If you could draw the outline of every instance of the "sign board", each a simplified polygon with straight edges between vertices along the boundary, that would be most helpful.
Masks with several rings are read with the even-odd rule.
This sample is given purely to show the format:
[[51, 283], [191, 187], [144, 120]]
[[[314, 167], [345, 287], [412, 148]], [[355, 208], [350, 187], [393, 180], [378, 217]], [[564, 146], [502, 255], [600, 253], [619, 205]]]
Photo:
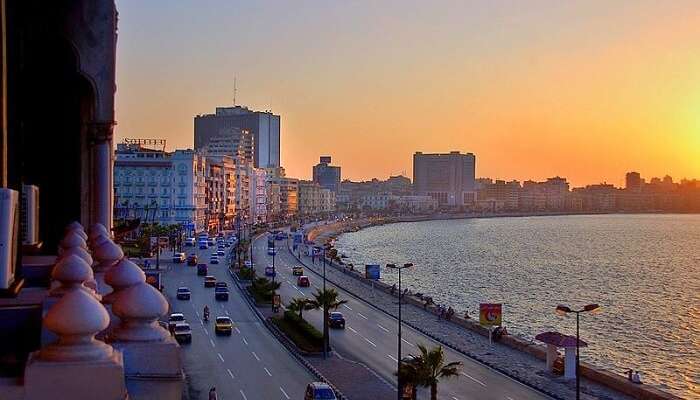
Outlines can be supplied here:
[[501, 326], [502, 322], [502, 303], [481, 303], [480, 306], [479, 323], [483, 326]]
[[167, 247], [169, 243], [169, 237], [164, 236], [157, 238], [159, 239], [159, 243], [161, 247]]
[[146, 282], [154, 287], [158, 290], [160, 290], [161, 284], [161, 276], [160, 272], [152, 271], [145, 271], [146, 278]]
[[368, 279], [375, 280], [379, 280], [380, 278], [380, 265], [376, 264], [368, 264], [366, 265], [365, 266], [365, 278]]

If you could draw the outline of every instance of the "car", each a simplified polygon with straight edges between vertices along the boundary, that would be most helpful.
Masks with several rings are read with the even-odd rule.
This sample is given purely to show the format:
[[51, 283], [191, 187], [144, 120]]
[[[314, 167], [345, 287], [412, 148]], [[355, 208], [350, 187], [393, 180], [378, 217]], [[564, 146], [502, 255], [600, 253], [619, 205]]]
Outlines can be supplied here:
[[208, 273], [208, 268], [207, 264], [203, 264], [201, 263], [197, 265], [197, 275], [200, 276], [206, 276]]
[[275, 255], [276, 253], [276, 249], [273, 247], [268, 247], [267, 252], [268, 255]]
[[197, 264], [198, 258], [196, 254], [191, 254], [187, 259], [187, 265], [190, 266], [196, 266]]
[[231, 335], [233, 328], [233, 322], [229, 317], [225, 316], [218, 316], [215, 320], [215, 332], [217, 335], [220, 334]]
[[171, 313], [168, 320], [168, 329], [171, 333], [173, 331], [176, 324], [180, 323], [185, 322], [185, 319], [184, 314], [177, 312], [175, 313]]
[[265, 267], [265, 276], [276, 276], [276, 273], [275, 268], [272, 267], [272, 266], [269, 266]]
[[217, 257], [218, 256], [225, 256], [225, 251], [222, 249], [221, 249], [216, 252]]
[[327, 384], [323, 382], [313, 382], [308, 384], [305, 393], [304, 400], [337, 400], [335, 393], [331, 387]]
[[191, 296], [191, 292], [189, 288], [187, 287], [178, 287], [176, 296], [178, 300], [190, 300]]
[[217, 281], [215, 284], [215, 288], [219, 288], [223, 287], [224, 288], [228, 288], [228, 286], [226, 282], [222, 281]]
[[176, 263], [181, 263], [185, 262], [186, 258], [186, 257], [185, 253], [180, 252], [178, 253], [174, 253], [173, 256], [173, 262]]
[[184, 241], [185, 246], [192, 247], [194, 246], [196, 242], [195, 238], [192, 237], [190, 238], [185, 239], [185, 243]]
[[215, 300], [228, 301], [229, 299], [229, 291], [227, 287], [216, 287], [215, 290]]
[[212, 264], [219, 264], [219, 260], [217, 256], [213, 256], [211, 257], [210, 258], [209, 263]]
[[185, 322], [181, 323], [177, 323], [173, 330], [173, 334], [175, 338], [178, 343], [191, 343], [192, 339], [192, 332], [189, 324]]
[[304, 270], [303, 267], [299, 266], [296, 266], [292, 268], [292, 272], [293, 276], [300, 276], [304, 274]]
[[342, 313], [340, 312], [331, 312], [329, 315], [329, 327], [332, 328], [344, 329], [345, 327], [345, 319]]
[[277, 232], [275, 236], [275, 240], [283, 240], [287, 238], [287, 234], [285, 232], [279, 231], [281, 232]]
[[199, 243], [199, 248], [200, 250], [204, 250], [208, 249], [208, 243], [203, 241]]
[[229, 248], [230, 247], [232, 243], [230, 242], [225, 242], [224, 245], [225, 248]]
[[217, 281], [215, 277], [213, 276], [209, 276], [209, 275], [204, 277], [204, 287], [215, 287], [216, 281]]
[[301, 275], [303, 276], [299, 276], [297, 280], [297, 286], [302, 287], [309, 287], [310, 285], [310, 281], [308, 277], [309, 276]]
[[207, 241], [207, 244], [210, 246], [214, 246], [216, 243], [214, 239], [213, 238], [209, 238]]

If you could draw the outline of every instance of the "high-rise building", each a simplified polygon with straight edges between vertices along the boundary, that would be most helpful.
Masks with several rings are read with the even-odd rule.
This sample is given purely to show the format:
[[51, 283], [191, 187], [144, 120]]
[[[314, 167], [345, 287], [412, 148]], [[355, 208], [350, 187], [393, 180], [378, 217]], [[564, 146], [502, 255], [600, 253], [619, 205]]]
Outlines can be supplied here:
[[281, 165], [280, 158], [280, 116], [269, 112], [254, 111], [242, 106], [217, 107], [214, 114], [196, 115], [194, 121], [195, 143], [195, 149], [204, 148], [213, 136], [228, 135], [235, 135], [235, 131], [248, 130], [252, 134], [254, 154], [253, 161], [256, 168], [278, 167]]
[[414, 193], [418, 195], [426, 195], [434, 197], [440, 206], [461, 206], [470, 205], [475, 202], [475, 155], [471, 153], [462, 154], [457, 151], [447, 153], [441, 153], [425, 154], [421, 152], [415, 152], [413, 159], [413, 171]]
[[313, 167], [313, 182], [317, 183], [322, 187], [330, 190], [337, 194], [340, 190], [341, 172], [341, 168], [338, 166], [331, 166], [331, 156], [321, 156], [319, 164], [318, 164]]
[[636, 172], [628, 172], [626, 175], [626, 182], [625, 189], [629, 191], [636, 192], [641, 192], [643, 185], [643, 180], [641, 177], [640, 173]]

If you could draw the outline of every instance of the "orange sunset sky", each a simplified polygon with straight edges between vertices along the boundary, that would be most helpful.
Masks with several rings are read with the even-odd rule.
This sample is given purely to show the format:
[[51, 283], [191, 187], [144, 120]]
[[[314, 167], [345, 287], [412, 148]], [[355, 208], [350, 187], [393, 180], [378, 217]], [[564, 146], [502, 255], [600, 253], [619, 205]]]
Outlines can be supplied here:
[[477, 154], [477, 176], [521, 180], [563, 175], [575, 186], [606, 181], [621, 186], [626, 171], [637, 170], [644, 176], [700, 177], [700, 4], [696, 1], [358, 1], [152, 1], [118, 0], [119, 22], [117, 81], [117, 140], [127, 137], [166, 138], [169, 149], [193, 146], [193, 117], [232, 103], [234, 74], [238, 85], [237, 103], [261, 110], [270, 109], [282, 117], [282, 163], [290, 177], [309, 178], [319, 155], [332, 155], [334, 164], [342, 166], [343, 178], [358, 180], [404, 173], [411, 178], [413, 151], [440, 152], [455, 150]]

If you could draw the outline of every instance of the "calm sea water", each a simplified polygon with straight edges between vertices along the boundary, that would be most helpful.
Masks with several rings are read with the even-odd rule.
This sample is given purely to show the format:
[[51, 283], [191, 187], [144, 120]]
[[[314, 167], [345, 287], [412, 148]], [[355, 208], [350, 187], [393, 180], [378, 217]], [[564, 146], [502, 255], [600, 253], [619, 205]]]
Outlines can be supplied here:
[[[436, 301], [477, 317], [479, 302], [502, 302], [504, 306], [504, 323], [510, 331], [531, 338], [543, 331], [556, 330], [575, 335], [575, 317], [559, 317], [553, 310], [561, 303], [577, 307], [590, 303], [602, 304], [603, 313], [581, 316], [581, 337], [590, 344], [582, 353], [582, 359], [621, 373], [630, 368], [640, 370], [645, 381], [686, 398], [700, 398], [700, 254], [700, 215], [597, 215], [453, 220], [391, 224], [342, 235], [335, 246], [355, 264], [413, 262], [416, 267], [402, 274], [402, 282], [413, 290], [432, 295]], [[382, 269], [382, 280], [392, 284], [396, 279], [395, 273]]]

